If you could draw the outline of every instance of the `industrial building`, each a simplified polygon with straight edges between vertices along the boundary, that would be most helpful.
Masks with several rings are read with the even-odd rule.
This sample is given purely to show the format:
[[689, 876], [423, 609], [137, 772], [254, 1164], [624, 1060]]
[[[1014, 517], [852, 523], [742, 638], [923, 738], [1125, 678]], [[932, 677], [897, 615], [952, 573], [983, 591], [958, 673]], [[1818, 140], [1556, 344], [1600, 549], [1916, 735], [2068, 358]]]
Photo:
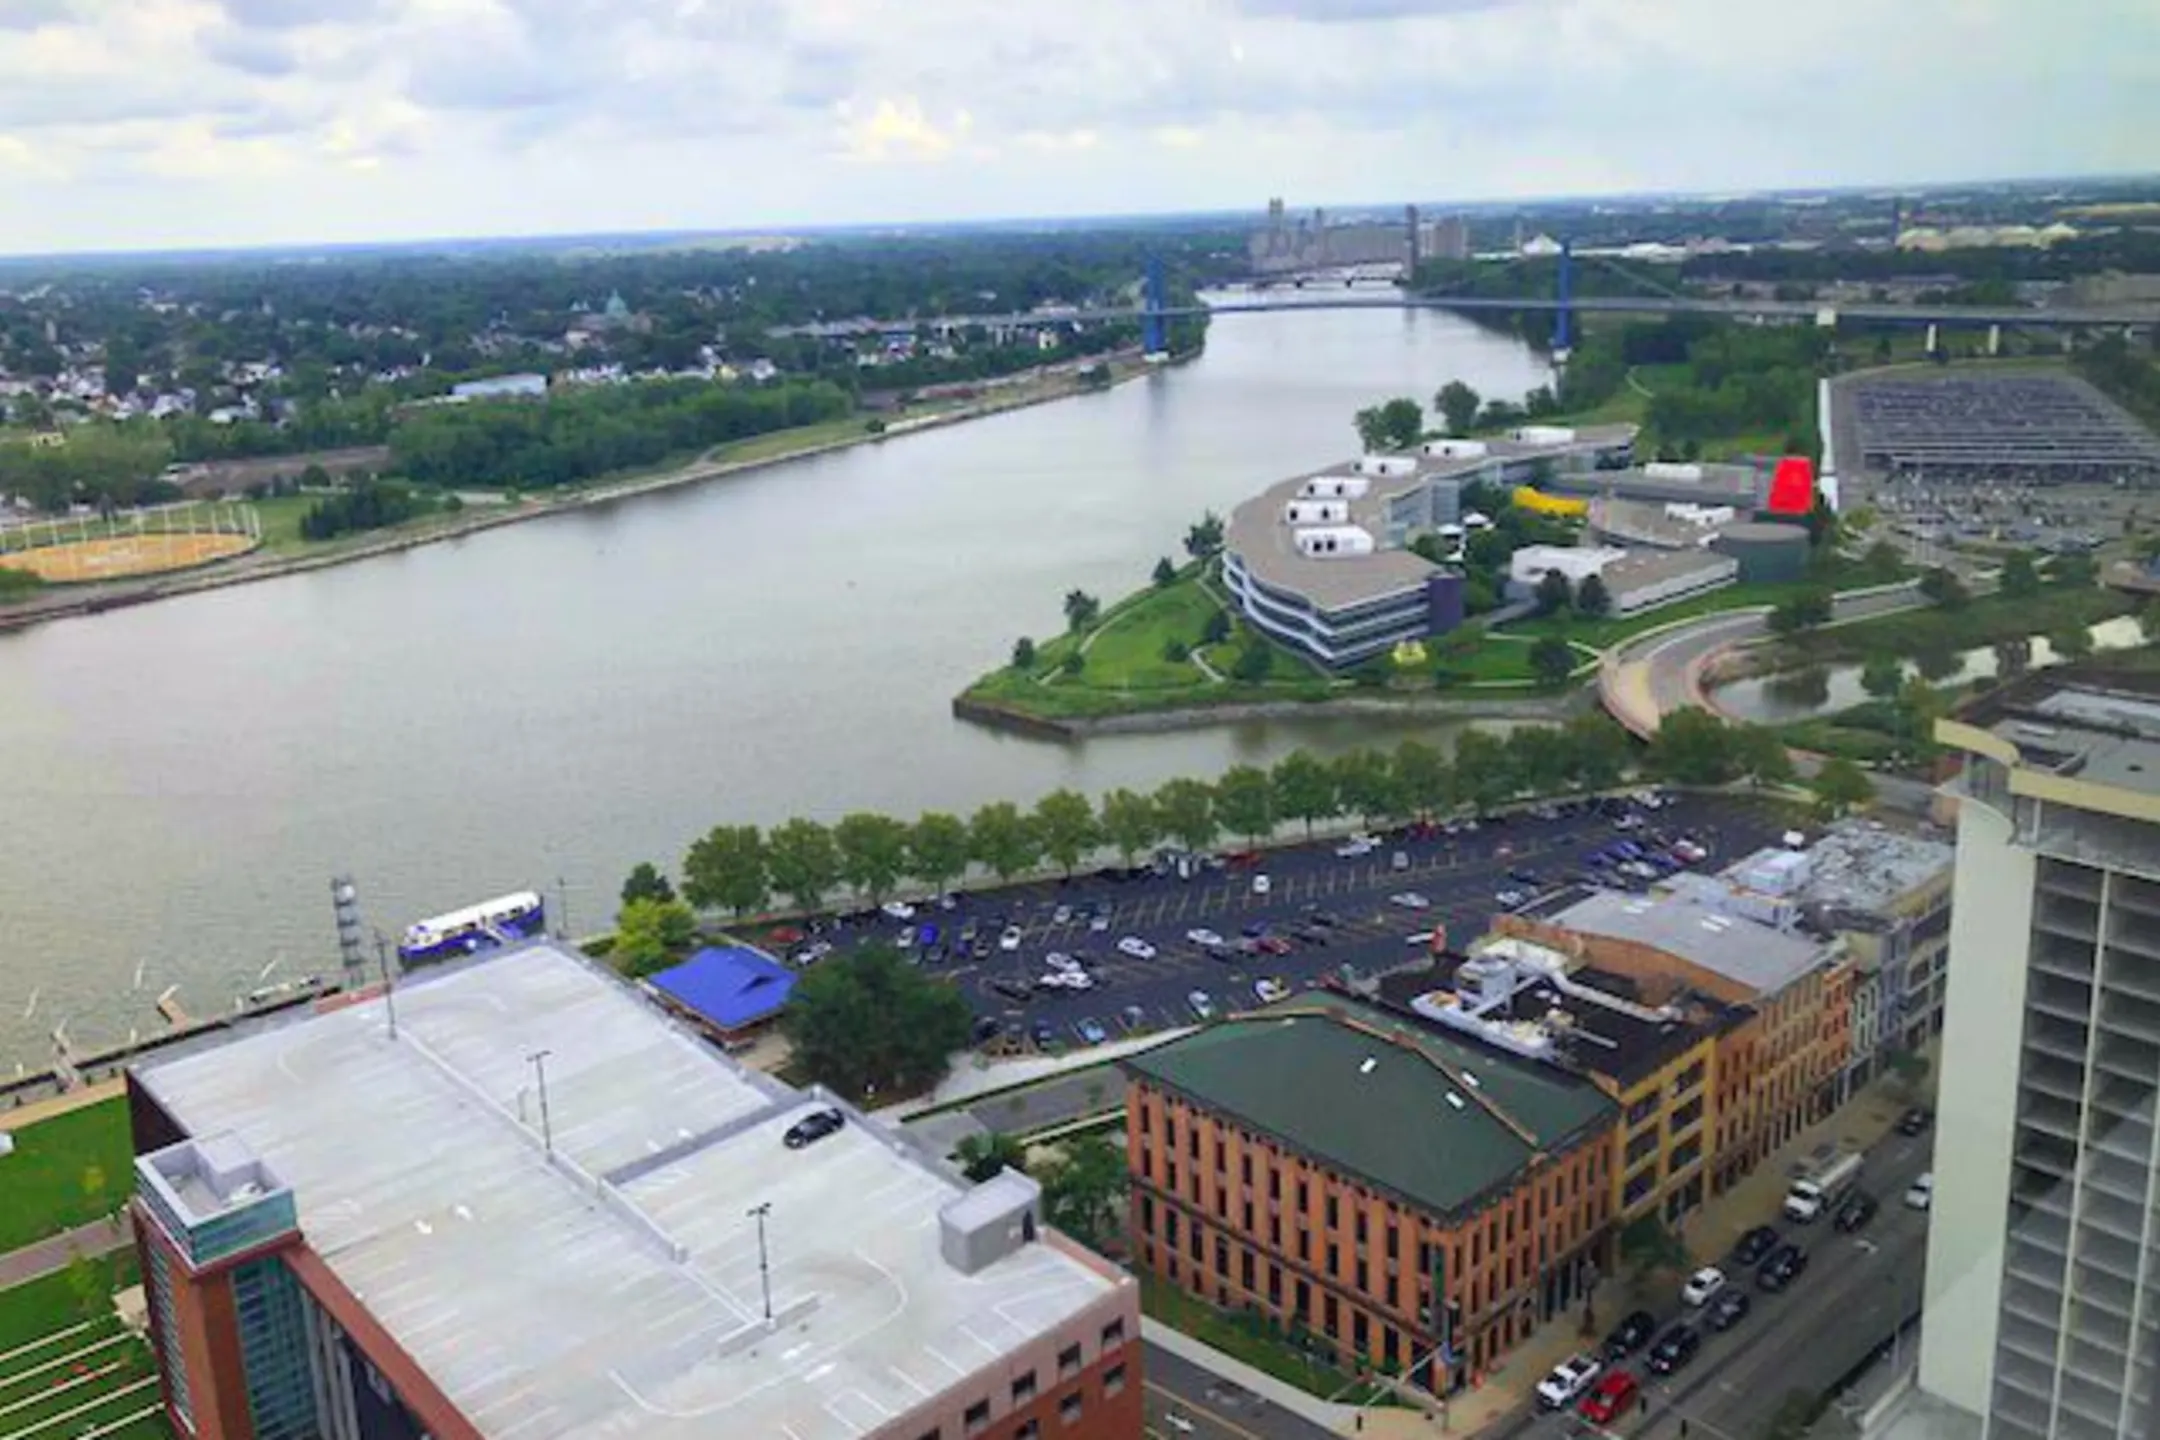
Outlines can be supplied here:
[[519, 373], [457, 383], [451, 387], [450, 398], [458, 402], [504, 398], [543, 398], [548, 390], [547, 376], [531, 373]]
[[1315, 209], [1308, 215], [1292, 219], [1280, 197], [1269, 201], [1266, 224], [1248, 238], [1248, 259], [1253, 271], [1260, 276], [1295, 274], [1347, 267], [1399, 264], [1408, 270], [1421, 259], [1468, 259], [1470, 252], [1467, 222], [1456, 216], [1426, 222], [1415, 205], [1406, 207], [1401, 220], [1361, 220], [1333, 224], [1324, 209]]
[[1560, 471], [1538, 481], [1542, 488], [1592, 499], [1599, 497], [1666, 504], [1671, 503], [1709, 507], [1724, 506], [1746, 515], [1762, 508], [1768, 497], [1767, 475], [1757, 467], [1737, 464], [1654, 461], [1640, 466], [1624, 465]]
[[1608, 591], [1611, 615], [1627, 616], [1728, 586], [1740, 578], [1738, 561], [1707, 549], [1630, 551], [1609, 547], [1525, 546], [1515, 551], [1510, 561], [1509, 595], [1516, 599], [1533, 599], [1546, 574], [1557, 572], [1567, 579], [1573, 591], [1594, 574]]
[[2144, 1440], [2160, 1432], [2160, 1261], [2160, 1176], [2155, 1101], [2160, 1092], [2160, 697], [2040, 675], [2013, 684], [1961, 718], [1938, 721], [1936, 740], [1961, 752], [1950, 946], [1953, 957], [1945, 1025], [1924, 1311], [1917, 1374], [1869, 1418], [1868, 1434], [1880, 1440]]
[[1305, 1334], [1340, 1365], [1358, 1357], [1443, 1393], [1458, 1388], [1545, 1322], [1578, 1304], [1607, 1244], [1612, 1198], [1612, 1103], [1588, 1081], [1343, 995], [1319, 994], [1218, 1024], [1125, 1059], [1132, 1252], [1149, 1273], [1228, 1310], [1256, 1312]]
[[[789, 1436], [810, 1440], [1140, 1436], [1142, 1424], [1138, 1290], [1132, 1279], [1042, 1224], [1039, 1187], [1016, 1172], [970, 1187], [907, 1138], [832, 1100], [739, 1067], [577, 953], [538, 942], [434, 968], [397, 987], [226, 1038], [186, 1044], [128, 1073], [138, 1192], [131, 1206], [166, 1410], [176, 1433], [211, 1440], [436, 1440]], [[831, 1111], [839, 1126], [806, 1140], [801, 1122]]]
[[1225, 527], [1223, 581], [1249, 624], [1324, 665], [1342, 668], [1387, 652], [1397, 644], [1447, 632], [1462, 621], [1461, 577], [1406, 549], [1413, 536], [1462, 521], [1461, 491], [1474, 480], [1511, 488], [1545, 477], [1625, 463], [1632, 453], [1634, 426], [1582, 427], [1527, 426], [1493, 440], [1440, 439], [1427, 442], [1414, 454], [1370, 456], [1275, 484], [1234, 509]]

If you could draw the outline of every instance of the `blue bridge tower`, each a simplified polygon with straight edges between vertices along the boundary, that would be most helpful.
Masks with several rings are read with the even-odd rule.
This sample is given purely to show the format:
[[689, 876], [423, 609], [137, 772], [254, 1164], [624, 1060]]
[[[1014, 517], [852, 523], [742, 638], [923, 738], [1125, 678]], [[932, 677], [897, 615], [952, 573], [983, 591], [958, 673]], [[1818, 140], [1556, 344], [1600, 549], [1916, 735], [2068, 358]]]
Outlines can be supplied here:
[[1564, 364], [1571, 354], [1573, 325], [1571, 305], [1572, 291], [1572, 240], [1564, 240], [1560, 247], [1557, 286], [1557, 308], [1553, 335], [1552, 354], [1556, 363]]
[[1145, 358], [1153, 363], [1167, 358], [1168, 349], [1165, 289], [1160, 256], [1150, 256], [1147, 264], [1143, 295], [1142, 347]]

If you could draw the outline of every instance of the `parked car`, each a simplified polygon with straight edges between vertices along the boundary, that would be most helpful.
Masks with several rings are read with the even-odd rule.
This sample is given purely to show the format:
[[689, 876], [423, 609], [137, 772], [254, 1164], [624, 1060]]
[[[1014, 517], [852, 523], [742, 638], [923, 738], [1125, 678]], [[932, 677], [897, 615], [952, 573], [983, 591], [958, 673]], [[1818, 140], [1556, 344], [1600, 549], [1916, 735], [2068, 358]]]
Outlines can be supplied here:
[[1119, 952], [1135, 959], [1148, 960], [1155, 958], [1157, 951], [1153, 945], [1136, 936], [1125, 936], [1116, 945]]
[[1390, 860], [1390, 869], [1395, 872], [1403, 872], [1410, 869], [1410, 857], [1406, 852], [1398, 850], [1392, 853]]
[[1805, 1271], [1808, 1261], [1807, 1251], [1797, 1244], [1786, 1243], [1765, 1260], [1757, 1273], [1757, 1288], [1773, 1293], [1782, 1291]]
[[1064, 924], [1070, 922], [1073, 917], [1073, 911], [1071, 905], [1060, 903], [1054, 909], [1052, 915], [1052, 922], [1058, 924]]
[[1393, 894], [1389, 898], [1390, 903], [1405, 909], [1424, 909], [1430, 906], [1430, 900], [1421, 893], [1405, 891]]
[[784, 1134], [784, 1143], [788, 1149], [800, 1149], [841, 1129], [845, 1122], [843, 1113], [838, 1108], [827, 1108], [818, 1111], [789, 1127]]
[[883, 902], [879, 908], [882, 914], [889, 918], [900, 921], [906, 921], [914, 918], [916, 911], [912, 904], [898, 900]]
[[1045, 957], [1047, 965], [1053, 970], [1067, 972], [1078, 972], [1084, 969], [1082, 963], [1071, 955], [1063, 952], [1052, 952]]
[[1294, 948], [1290, 942], [1279, 936], [1267, 935], [1257, 939], [1254, 944], [1261, 953], [1278, 956], [1290, 953]]
[[1121, 1013], [1120, 1018], [1125, 1030], [1135, 1031], [1143, 1027], [1147, 1022], [1147, 1015], [1143, 1007], [1137, 1004], [1126, 1005]]
[[1031, 1039], [1038, 1049], [1048, 1050], [1055, 1042], [1055, 1031], [1047, 1020], [1036, 1020], [1030, 1030]]
[[1589, 1354], [1577, 1354], [1557, 1366], [1535, 1386], [1538, 1400], [1546, 1409], [1559, 1410], [1572, 1405], [1587, 1391], [1603, 1370], [1603, 1362]]
[[1289, 987], [1280, 980], [1272, 977], [1264, 977], [1254, 982], [1253, 988], [1256, 998], [1263, 1003], [1271, 1003], [1286, 998], [1290, 992]]
[[1014, 1001], [1025, 1001], [1034, 994], [1034, 985], [1023, 977], [1000, 977], [994, 978], [990, 983], [990, 988], [999, 995]]
[[1350, 837], [1337, 846], [1334, 853], [1339, 858], [1351, 859], [1363, 857], [1378, 848], [1378, 841], [1370, 836], [1359, 835]]
[[1190, 992], [1187, 997], [1187, 1003], [1195, 1017], [1203, 1021], [1213, 1018], [1216, 1012], [1213, 1000], [1206, 991], [1197, 989]]
[[1898, 1133], [1908, 1137], [1915, 1137], [1925, 1132], [1931, 1123], [1932, 1119], [1931, 1111], [1920, 1107], [1914, 1107], [1906, 1110], [1897, 1122]]
[[1088, 923], [1089, 930], [1093, 933], [1106, 933], [1111, 925], [1111, 915], [1106, 911], [1101, 911], [1091, 916]]
[[977, 1016], [971, 1027], [971, 1043], [980, 1046], [996, 1040], [1003, 1032], [1003, 1022], [995, 1016]]
[[1878, 1203], [1872, 1196], [1863, 1191], [1855, 1190], [1839, 1208], [1834, 1218], [1834, 1226], [1840, 1232], [1851, 1233], [1863, 1228], [1877, 1213]]
[[1734, 1248], [1732, 1258], [1736, 1265], [1743, 1267], [1756, 1265], [1776, 1248], [1779, 1242], [1779, 1234], [1773, 1227], [1759, 1225], [1743, 1234]]
[[1707, 1310], [1707, 1321], [1713, 1329], [1721, 1332], [1730, 1329], [1746, 1316], [1751, 1307], [1751, 1300], [1746, 1291], [1737, 1287], [1729, 1287], [1717, 1295]]
[[1648, 1311], [1638, 1310], [1627, 1315], [1603, 1341], [1603, 1352], [1608, 1361], [1617, 1360], [1643, 1347], [1655, 1333], [1655, 1319]]
[[1252, 894], [1266, 896], [1271, 892], [1272, 884], [1270, 876], [1264, 873], [1257, 873], [1252, 876], [1251, 885]]
[[1024, 937], [1023, 931], [1017, 926], [1009, 925], [1000, 932], [998, 943], [1000, 949], [1009, 952], [1018, 950]]
[[1933, 1184], [1932, 1172], [1928, 1172], [1918, 1177], [1905, 1193], [1903, 1203], [1909, 1208], [1925, 1212], [1931, 1208]]
[[1101, 1022], [1092, 1017], [1086, 1017], [1075, 1023], [1075, 1030], [1085, 1044], [1092, 1045], [1100, 1044], [1108, 1039], [1108, 1032]]
[[1715, 1267], [1703, 1267], [1692, 1274], [1682, 1286], [1680, 1296], [1682, 1305], [1689, 1308], [1696, 1308], [1706, 1304], [1726, 1287], [1727, 1280], [1723, 1271]]
[[1221, 947], [1226, 943], [1223, 936], [1210, 928], [1198, 927], [1188, 931], [1185, 938], [1191, 943], [1198, 946], [1211, 949]]
[[1504, 909], [1513, 909], [1522, 905], [1528, 897], [1520, 890], [1511, 888], [1498, 891], [1495, 896], [1496, 903]]
[[1608, 1425], [1633, 1410], [1639, 1394], [1639, 1384], [1628, 1371], [1607, 1372], [1580, 1402], [1579, 1413], [1594, 1424]]
[[1651, 1371], [1663, 1375], [1670, 1375], [1685, 1367], [1700, 1348], [1701, 1340], [1700, 1333], [1687, 1324], [1675, 1324], [1664, 1333], [1652, 1347], [1646, 1361], [1647, 1366]]

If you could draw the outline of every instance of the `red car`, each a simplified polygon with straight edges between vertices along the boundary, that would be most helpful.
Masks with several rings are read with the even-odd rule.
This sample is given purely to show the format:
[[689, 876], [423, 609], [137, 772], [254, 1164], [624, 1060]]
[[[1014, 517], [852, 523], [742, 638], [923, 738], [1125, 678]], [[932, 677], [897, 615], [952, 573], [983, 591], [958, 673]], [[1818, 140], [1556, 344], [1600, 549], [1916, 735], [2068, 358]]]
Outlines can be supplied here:
[[1255, 943], [1259, 950], [1265, 953], [1278, 956], [1290, 953], [1293, 948], [1290, 942], [1278, 936], [1269, 935], [1258, 938]]
[[1625, 1370], [1614, 1370], [1606, 1374], [1580, 1403], [1579, 1412], [1585, 1418], [1600, 1425], [1609, 1424], [1627, 1413], [1635, 1403], [1639, 1392], [1638, 1381]]

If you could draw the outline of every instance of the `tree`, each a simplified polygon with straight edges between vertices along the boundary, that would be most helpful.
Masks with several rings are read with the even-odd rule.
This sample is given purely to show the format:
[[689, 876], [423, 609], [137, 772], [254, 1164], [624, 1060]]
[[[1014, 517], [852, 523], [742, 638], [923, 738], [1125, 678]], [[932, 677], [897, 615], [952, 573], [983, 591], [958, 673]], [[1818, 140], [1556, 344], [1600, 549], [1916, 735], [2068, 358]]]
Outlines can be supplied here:
[[1163, 832], [1190, 851], [1198, 852], [1206, 849], [1220, 832], [1220, 821], [1216, 814], [1212, 787], [1195, 779], [1181, 777], [1167, 782], [1154, 793], [1153, 804]]
[[1816, 816], [1827, 821], [1837, 819], [1870, 801], [1875, 793], [1873, 782], [1855, 763], [1841, 756], [1825, 760], [1813, 781]]
[[1033, 822], [1044, 854], [1058, 864], [1066, 877], [1071, 876], [1082, 858], [1101, 842], [1102, 837], [1093, 806], [1086, 796], [1070, 789], [1059, 789], [1046, 795], [1036, 805]]
[[1231, 667], [1232, 677], [1241, 682], [1255, 684], [1265, 681], [1273, 669], [1273, 652], [1265, 642], [1255, 638], [1241, 647]]
[[1012, 803], [1000, 801], [987, 804], [979, 808], [969, 820], [969, 855], [1002, 881], [1008, 881], [1036, 862], [1042, 853], [1042, 839], [1032, 819], [1019, 811]]
[[1723, 784], [1733, 778], [1735, 770], [1730, 731], [1718, 718], [1698, 709], [1683, 709], [1665, 717], [1650, 744], [1650, 764], [1663, 777], [1679, 783], [1707, 785]]
[[2041, 587], [2041, 580], [2030, 551], [2016, 550], [2004, 557], [1999, 578], [2000, 593], [2011, 598], [2028, 598], [2038, 593]]
[[1482, 730], [1468, 730], [1459, 735], [1454, 747], [1452, 772], [1456, 799], [1475, 813], [1484, 814], [1501, 805], [1520, 788], [1508, 746], [1502, 739]]
[[1918, 583], [1919, 594], [1946, 611], [1959, 609], [1969, 602], [1970, 596], [1965, 586], [1954, 573], [1944, 567], [1933, 567], [1923, 573]]
[[1045, 1217], [1057, 1228], [1090, 1248], [1101, 1249], [1115, 1237], [1117, 1201], [1125, 1194], [1129, 1183], [1125, 1152], [1102, 1135], [1085, 1135], [1066, 1143], [1063, 1155], [1040, 1167]]
[[1272, 770], [1277, 808], [1284, 817], [1302, 822], [1309, 839], [1316, 821], [1332, 817], [1340, 812], [1334, 772], [1327, 764], [1302, 749], [1283, 757]]
[[94, 1319], [110, 1305], [111, 1284], [106, 1269], [96, 1260], [79, 1250], [73, 1250], [66, 1266], [66, 1285], [77, 1317], [86, 1321]]
[[1076, 588], [1067, 593], [1064, 599], [1063, 608], [1070, 629], [1076, 632], [1086, 629], [1100, 614], [1100, 603], [1098, 598]]
[[641, 978], [659, 969], [695, 939], [696, 919], [689, 906], [680, 901], [663, 902], [651, 899], [635, 899], [624, 904], [618, 914], [615, 942], [609, 953], [615, 964], [630, 978]]
[[1152, 573], [1152, 583], [1159, 588], [1166, 588], [1175, 583], [1177, 576], [1177, 570], [1170, 558], [1165, 556], [1159, 559]]
[[1453, 436], [1466, 436], [1475, 424], [1481, 401], [1477, 392], [1460, 379], [1453, 379], [1439, 389], [1435, 397], [1434, 406], [1448, 433]]
[[1577, 588], [1575, 599], [1575, 607], [1580, 614], [1587, 618], [1602, 618], [1611, 612], [1611, 596], [1600, 575], [1593, 574], [1586, 577]]
[[1534, 642], [1529, 653], [1529, 663], [1541, 683], [1554, 687], [1565, 684], [1575, 668], [1576, 657], [1572, 646], [1563, 637], [1547, 634]]
[[890, 946], [870, 945], [807, 970], [798, 978], [780, 1022], [793, 1048], [793, 1064], [813, 1079], [842, 1094], [861, 1098], [875, 1094], [913, 1093], [934, 1086], [946, 1074], [952, 1054], [966, 1045], [971, 1023], [970, 1007], [956, 988], [913, 969]]
[[1997, 668], [1998, 677], [2005, 680], [2017, 678], [2029, 670], [2031, 661], [2031, 642], [2029, 637], [2019, 636], [1996, 641], [1992, 647]]
[[1059, 672], [1066, 677], [1074, 677], [1081, 674], [1085, 667], [1085, 656], [1077, 646], [1065, 652], [1058, 665]]
[[1659, 1271], [1680, 1271], [1690, 1266], [1691, 1258], [1684, 1242], [1668, 1228], [1654, 1210], [1629, 1222], [1620, 1232], [1619, 1247], [1622, 1260], [1632, 1268], [1638, 1284]]
[[1356, 748], [1335, 758], [1333, 765], [1336, 790], [1344, 810], [1357, 815], [1368, 823], [1400, 813], [1403, 802], [1395, 771], [1388, 758], [1377, 751]]
[[1105, 839], [1117, 851], [1128, 869], [1134, 864], [1138, 855], [1156, 843], [1163, 831], [1154, 801], [1149, 796], [1124, 788], [1118, 788], [1105, 795], [1100, 803], [1101, 821]]
[[1582, 715], [1569, 722], [1564, 732], [1573, 755], [1578, 783], [1586, 790], [1607, 790], [1620, 782], [1633, 759], [1631, 736], [1602, 711]]
[[766, 838], [767, 868], [773, 890], [789, 899], [799, 910], [814, 911], [840, 880], [840, 857], [831, 829], [818, 822], [797, 817], [775, 828]]
[[1887, 700], [1895, 696], [1903, 686], [1904, 676], [1902, 665], [1894, 656], [1877, 655], [1869, 658], [1864, 664], [1860, 678], [1862, 689], [1869, 695], [1879, 700]]
[[649, 862], [639, 862], [632, 870], [622, 886], [620, 898], [624, 905], [641, 898], [666, 902], [676, 898], [674, 889], [668, 878]]
[[1031, 638], [1023, 636], [1015, 641], [1011, 656], [1012, 668], [1023, 671], [1032, 670], [1037, 660], [1036, 648]]
[[1007, 1169], [1024, 1173], [1027, 1150], [1024, 1143], [1012, 1135], [994, 1131], [983, 1131], [961, 1137], [952, 1155], [969, 1181], [980, 1183]]
[[2141, 638], [2145, 643], [2150, 644], [2160, 641], [2160, 601], [2146, 604], [2138, 613], [2136, 618], [2139, 625]]
[[1572, 587], [1566, 575], [1557, 569], [1549, 569], [1541, 577], [1534, 592], [1534, 603], [1539, 615], [1551, 615], [1564, 610], [1570, 605], [1573, 595]]
[[1832, 592], [1825, 587], [1812, 587], [1778, 601], [1765, 622], [1772, 634], [1788, 635], [1826, 623], [1834, 612], [1834, 598]]
[[2081, 660], [2090, 656], [2094, 649], [2094, 642], [2089, 631], [2085, 626], [2072, 622], [2048, 634], [2048, 643], [2056, 655], [2067, 661]]
[[925, 812], [909, 829], [907, 838], [908, 868], [911, 874], [941, 893], [966, 873], [969, 856], [969, 837], [966, 825], [957, 817], [943, 812]]
[[1184, 547], [1188, 555], [1196, 560], [1204, 560], [1217, 554], [1222, 550], [1224, 542], [1224, 525], [1223, 518], [1209, 510], [1200, 520], [1189, 527], [1184, 542]]
[[739, 916], [768, 903], [771, 887], [765, 846], [757, 826], [718, 826], [692, 844], [683, 863], [684, 895], [691, 904], [701, 909], [725, 908]]
[[1210, 611], [1203, 622], [1202, 633], [1202, 643], [1208, 645], [1220, 644], [1228, 638], [1232, 629], [1231, 617], [1222, 609], [1215, 609]]
[[2056, 556], [2049, 562], [2047, 576], [2050, 583], [2065, 588], [2088, 588], [2094, 583], [2097, 572], [2095, 564], [2090, 556], [2082, 553], [2064, 553]]
[[1355, 423], [1361, 444], [1367, 452], [1403, 451], [1415, 447], [1423, 436], [1424, 420], [1422, 407], [1410, 397], [1398, 397], [1356, 412]]
[[1757, 788], [1767, 785], [1789, 783], [1795, 774], [1784, 742], [1776, 731], [1766, 726], [1747, 724], [1732, 727], [1730, 745], [1733, 766], [1737, 772]]
[[909, 826], [896, 819], [876, 813], [856, 812], [843, 817], [833, 829], [833, 839], [838, 851], [840, 875], [856, 892], [866, 894], [875, 902], [881, 902], [902, 875], [908, 874]]
[[1444, 807], [1449, 797], [1451, 778], [1448, 760], [1438, 749], [1414, 739], [1406, 739], [1397, 746], [1391, 760], [1393, 786], [1401, 804], [1422, 817], [1429, 817]]
[[1930, 644], [1925, 648], [1916, 650], [1913, 657], [1919, 676], [1930, 683], [1940, 683], [1957, 674], [1963, 667], [1963, 657], [1956, 651], [1945, 645]]
[[1277, 802], [1271, 777], [1267, 771], [1251, 765], [1237, 765], [1224, 772], [1215, 784], [1213, 801], [1216, 816], [1224, 829], [1245, 837], [1250, 845], [1272, 833], [1277, 822]]

